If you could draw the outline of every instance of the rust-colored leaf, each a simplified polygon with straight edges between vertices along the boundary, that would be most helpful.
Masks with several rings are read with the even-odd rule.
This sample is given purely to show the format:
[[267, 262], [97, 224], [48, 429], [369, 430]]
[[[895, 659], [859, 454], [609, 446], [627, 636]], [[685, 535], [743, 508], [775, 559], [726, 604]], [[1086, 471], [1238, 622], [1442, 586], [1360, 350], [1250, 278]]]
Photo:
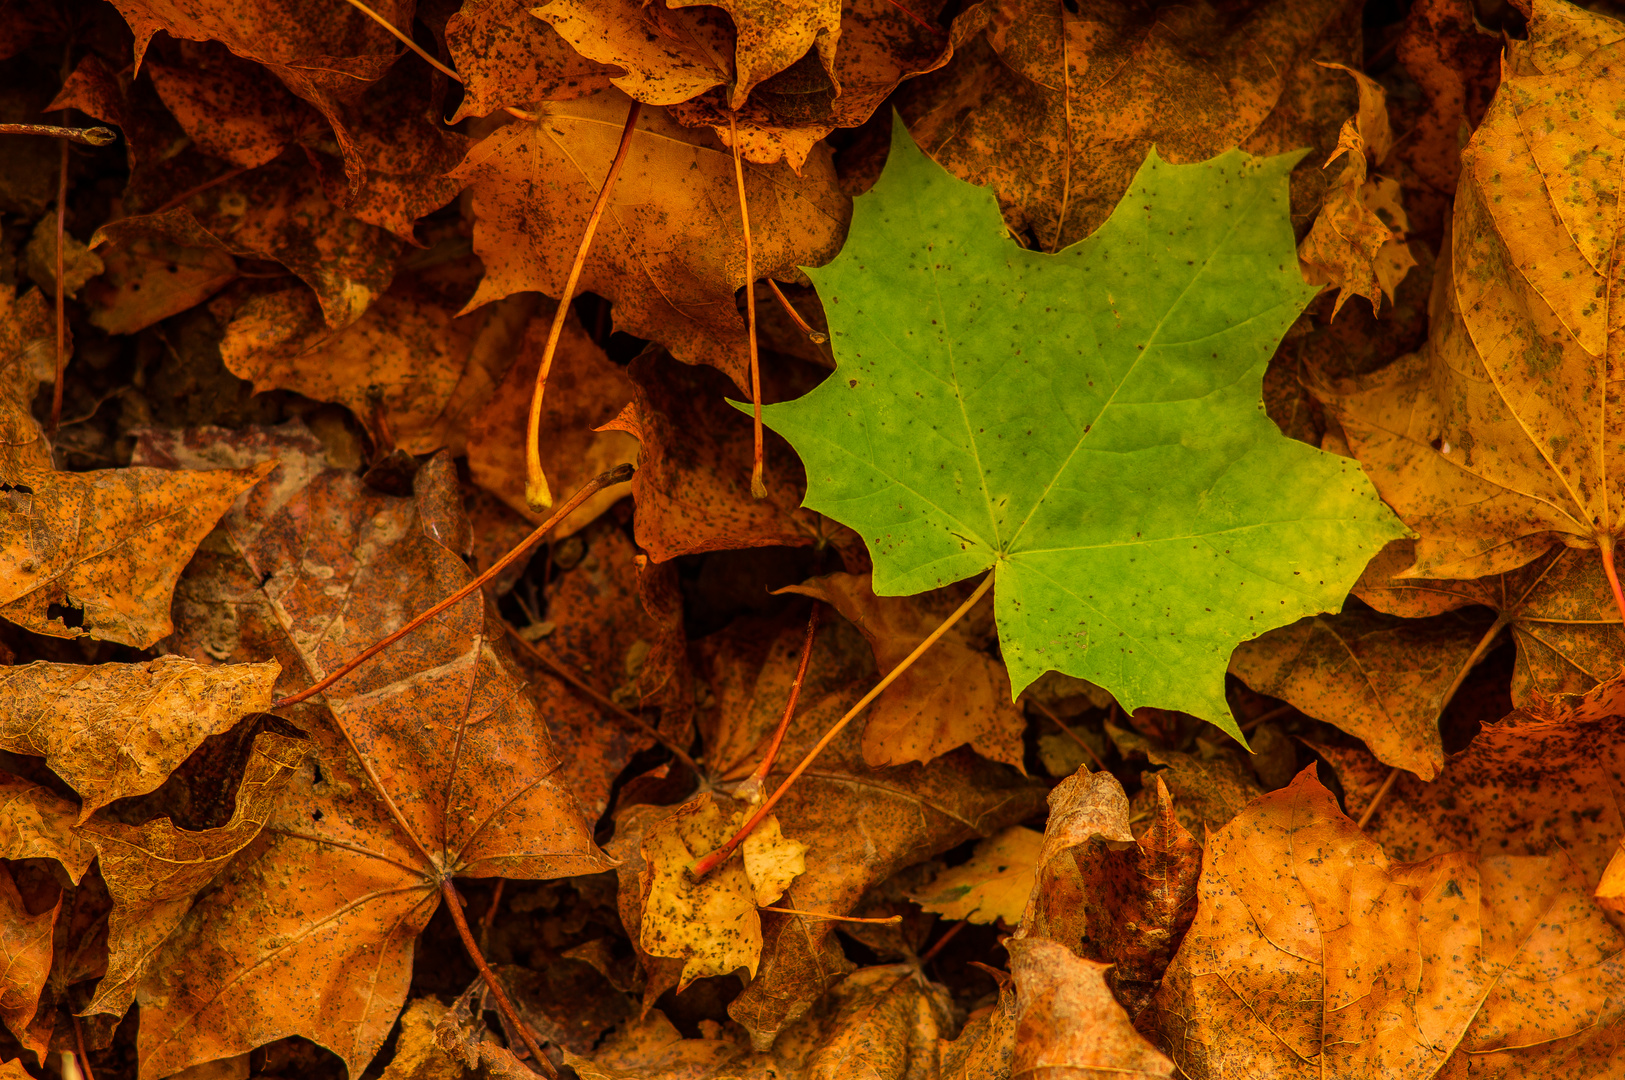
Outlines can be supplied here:
[[233, 502], [269, 472], [269, 465], [253, 469], [179, 473], [140, 467], [68, 474], [36, 468], [17, 468], [0, 494], [0, 618], [53, 637], [89, 636], [146, 649], [171, 631], [169, 601], [177, 579], [197, 544]]

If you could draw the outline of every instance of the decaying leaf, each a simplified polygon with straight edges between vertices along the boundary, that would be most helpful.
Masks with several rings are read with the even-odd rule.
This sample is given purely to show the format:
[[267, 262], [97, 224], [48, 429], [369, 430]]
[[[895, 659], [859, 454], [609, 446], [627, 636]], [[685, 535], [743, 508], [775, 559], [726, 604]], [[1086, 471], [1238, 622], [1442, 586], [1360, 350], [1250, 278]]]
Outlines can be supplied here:
[[0, 484], [10, 485], [22, 469], [48, 470], [53, 467], [49, 443], [30, 411], [31, 401], [48, 363], [48, 306], [41, 292], [35, 289], [18, 298], [12, 285], [0, 285]]
[[[970, 5], [954, 21], [957, 58], [952, 66], [909, 84], [902, 111], [921, 146], [957, 177], [997, 190], [1008, 224], [1018, 234], [1030, 230], [1040, 250], [1056, 251], [1086, 237], [1105, 221], [1153, 144], [1165, 161], [1199, 162], [1236, 146], [1255, 154], [1278, 153], [1313, 143], [1328, 152], [1336, 140], [1336, 125], [1351, 112], [1352, 90], [1341, 76], [1314, 65], [1313, 59], [1353, 62], [1359, 5], [1342, 0], [1274, 0], [1232, 12], [1209, 4], [1146, 8], [1126, 2], [1092, 3], [1077, 10], [1043, 0]], [[1314, 129], [1326, 120], [1298, 107], [1302, 85], [1329, 86], [1339, 100], [1323, 133]]]
[[38, 858], [56, 859], [66, 871], [71, 882], [78, 883], [95, 857], [95, 850], [73, 827], [79, 820], [79, 808], [71, 801], [26, 780], [8, 773], [0, 775], [0, 858], [15, 860]]
[[565, 99], [604, 88], [613, 69], [597, 63], [576, 52], [544, 21], [527, 17], [528, 0], [465, 0], [461, 9], [446, 21], [446, 44], [464, 85], [464, 97], [452, 119], [453, 123], [470, 116], [484, 116], [505, 106], [529, 107], [541, 101]]
[[698, 977], [727, 974], [742, 967], [755, 977], [762, 947], [761, 918], [756, 909], [778, 900], [787, 885], [803, 871], [806, 845], [781, 835], [778, 820], [770, 815], [741, 849], [742, 854], [698, 881], [688, 871], [695, 859], [722, 845], [741, 827], [750, 808], [724, 810], [715, 796], [706, 794], [677, 808], [671, 815], [644, 833], [641, 850], [645, 865], [640, 882], [643, 899], [640, 945], [649, 955], [684, 959], [678, 991]]
[[37, 633], [58, 637], [89, 636], [145, 649], [171, 632], [170, 599], [176, 580], [195, 547], [237, 497], [271, 471], [268, 464], [253, 469], [200, 472], [174, 472], [142, 467], [69, 474], [37, 468], [16, 468], [0, 493], [0, 616]]
[[1011, 1078], [1042, 1077], [1084, 1078], [1105, 1075], [1133, 1080], [1172, 1076], [1175, 1064], [1149, 1044], [1134, 1026], [1105, 983], [1108, 965], [1082, 958], [1061, 943], [1043, 938], [1026, 938], [1009, 941], [1011, 971], [1017, 992], [1017, 1022]]
[[[749, 385], [745, 324], [734, 305], [734, 292], [744, 284], [744, 254], [732, 157], [712, 133], [680, 127], [658, 110], [645, 110], [582, 273], [580, 287], [612, 301], [615, 329], [660, 340], [681, 361], [714, 365], [745, 390]], [[486, 264], [486, 275], [466, 310], [526, 289], [560, 294], [583, 228], [618, 144], [630, 102], [616, 91], [548, 105], [540, 120], [508, 123], [473, 148], [453, 175], [471, 188], [476, 222], [473, 247]], [[749, 167], [745, 176], [757, 275], [795, 279], [797, 266], [825, 262], [840, 243], [849, 204], [836, 186], [828, 154], [811, 157], [799, 176], [784, 165]]]
[[0, 1023], [23, 1040], [38, 1008], [53, 961], [53, 932], [61, 910], [61, 901], [43, 911], [31, 915], [8, 867], [0, 866]]

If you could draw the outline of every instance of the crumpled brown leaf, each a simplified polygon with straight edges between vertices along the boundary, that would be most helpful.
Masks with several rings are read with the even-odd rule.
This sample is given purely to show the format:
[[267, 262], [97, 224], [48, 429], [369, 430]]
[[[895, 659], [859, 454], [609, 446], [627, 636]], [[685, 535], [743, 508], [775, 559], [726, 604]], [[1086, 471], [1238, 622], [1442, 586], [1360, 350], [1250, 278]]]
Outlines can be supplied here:
[[995, 189], [1012, 231], [1032, 233], [1040, 250], [1054, 251], [1085, 237], [1104, 221], [1153, 143], [1167, 162], [1199, 161], [1237, 145], [1252, 153], [1276, 153], [1310, 144], [1329, 152], [1353, 101], [1345, 79], [1310, 62], [1314, 59], [1353, 62], [1357, 53], [1359, 5], [1343, 0], [1272, 0], [1232, 12], [1207, 3], [1149, 8], [1127, 2], [1091, 3], [1078, 10], [1047, 0], [990, 0], [967, 7], [954, 22], [955, 62], [906, 86], [900, 108], [917, 143], [957, 177]]
[[[662, 342], [681, 361], [714, 365], [743, 389], [749, 386], [746, 327], [735, 306], [735, 291], [744, 285], [744, 252], [732, 155], [712, 134], [679, 127], [658, 109], [645, 109], [581, 275], [580, 286], [611, 301], [616, 329]], [[471, 150], [452, 176], [471, 188], [475, 218], [474, 248], [486, 264], [486, 275], [467, 310], [525, 289], [560, 294], [587, 218], [618, 145], [629, 103], [619, 92], [609, 91], [549, 106], [537, 122], [518, 121], [499, 128]], [[757, 277], [797, 278], [796, 265], [820, 265], [838, 249], [848, 220], [849, 202], [836, 186], [830, 156], [814, 155], [798, 177], [785, 165], [747, 167], [745, 177]]]
[[[234, 860], [165, 945], [140, 987], [142, 1067], [160, 1075], [298, 1033], [320, 1042], [360, 1070], [380, 1047], [406, 998], [414, 940], [439, 904], [441, 875], [543, 878], [596, 872], [610, 865], [594, 846], [573, 796], [561, 784], [546, 734], [477, 592], [324, 693], [325, 703], [294, 706], [288, 716], [309, 733], [314, 746], [251, 855]], [[275, 656], [285, 665], [279, 692], [303, 687], [471, 578], [460, 554], [470, 541], [451, 464], [442, 454], [419, 468], [412, 500], [369, 491], [353, 474], [325, 471], [291, 494], [246, 544], [227, 535], [189, 570], [177, 644], [192, 654]], [[263, 951], [267, 937], [279, 943], [269, 958]], [[289, 984], [309, 988], [303, 995], [287, 995]]]
[[1366, 741], [1379, 759], [1430, 780], [1445, 761], [1438, 721], [1444, 705], [1502, 628], [1484, 612], [1416, 619], [1353, 611], [1308, 618], [1242, 643], [1232, 655], [1230, 670], [1252, 689], [1286, 701], [1305, 713]]
[[1157, 778], [1151, 822], [1136, 841], [1129, 827], [1129, 803], [1120, 783], [1108, 772], [1078, 772], [1061, 783], [1049, 795], [1050, 813], [1042, 847], [1035, 861], [1035, 883], [1024, 909], [1019, 937], [1056, 940], [1084, 959], [1114, 965], [1105, 980], [1133, 1018], [1138, 1016], [1155, 991], [1194, 914], [1196, 882], [1202, 866], [1202, 847], [1177, 821], [1166, 786]]
[[1010, 1075], [1012, 1079], [1029, 1077], [1085, 1080], [1102, 1075], [1134, 1079], [1173, 1076], [1175, 1064], [1156, 1050], [1135, 1030], [1122, 1006], [1113, 998], [1105, 977], [1110, 966], [1081, 957], [1057, 941], [1041, 938], [1018, 938], [1007, 943], [1012, 974], [1017, 993], [1015, 1046]]
[[223, 733], [249, 713], [268, 711], [280, 667], [276, 661], [208, 667], [184, 657], [167, 655], [139, 664], [74, 665], [43, 662], [0, 668], [0, 699], [8, 704], [0, 720], [0, 749], [39, 757], [80, 795], [82, 802], [75, 824], [83, 824], [96, 810], [117, 799], [154, 791], [207, 736]]
[[1383, 89], [1375, 80], [1343, 64], [1320, 64], [1345, 70], [1357, 83], [1360, 97], [1359, 112], [1342, 126], [1337, 147], [1322, 169], [1343, 161], [1341, 171], [1329, 186], [1316, 222], [1298, 248], [1307, 281], [1339, 287], [1333, 318], [1350, 295], [1363, 295], [1377, 312], [1382, 295], [1393, 305], [1396, 288], [1416, 262], [1404, 241], [1410, 224], [1402, 202], [1400, 183], [1392, 177], [1368, 174], [1370, 169], [1382, 166], [1394, 146]]
[[197, 544], [238, 496], [266, 476], [271, 466], [250, 469], [179, 473], [140, 467], [73, 473], [18, 467], [0, 488], [0, 616], [37, 633], [66, 638], [89, 636], [146, 649], [171, 631], [170, 600], [177, 579]]
[[[806, 872], [793, 883], [782, 906], [830, 914], [850, 914], [866, 890], [901, 869], [973, 837], [989, 835], [1027, 817], [1041, 806], [1042, 787], [963, 748], [930, 762], [873, 769], [864, 763], [859, 733], [848, 727], [792, 787], [774, 810], [785, 833], [807, 844]], [[796, 625], [765, 635], [761, 627], [742, 625], [723, 632], [707, 649], [706, 666], [717, 678], [713, 691], [718, 721], [744, 730], [706, 728], [706, 740], [718, 762], [740, 759], [733, 769], [742, 778], [760, 759], [751, 750], [778, 722], [798, 659], [803, 627]], [[763, 918], [763, 957], [756, 977], [729, 1007], [729, 1014], [751, 1032], [755, 1045], [764, 1046], [806, 1010], [840, 969], [832, 922], [771, 913]], [[796, 714], [766, 786], [772, 791], [819, 736], [874, 682], [875, 675], [862, 639], [839, 622], [821, 628]]]
[[1606, 921], [1563, 857], [1444, 855], [1416, 864], [1395, 864], [1341, 812], [1307, 769], [1289, 787], [1264, 795], [1210, 840], [1199, 890], [1198, 914], [1153, 1003], [1161, 1036], [1182, 1072], [1194, 1079], [1242, 1074], [1416, 1077], [1501, 1074], [1510, 1063], [1532, 1068], [1567, 1063], [1555, 1076], [1604, 1075], [1621, 1051], [1617, 1034], [1625, 985], [1624, 938]]
[[[1008, 676], [1001, 663], [979, 648], [976, 632], [961, 621], [892, 684], [870, 707], [863, 738], [864, 761], [872, 767], [929, 761], [965, 744], [983, 756], [1023, 770], [1025, 716], [1013, 704]], [[783, 589], [829, 603], [863, 633], [873, 649], [877, 670], [888, 673], [919, 645], [963, 599], [962, 590], [951, 588], [916, 597], [878, 597], [873, 593], [869, 576], [840, 573], [818, 578]]]
[[234, 813], [223, 827], [197, 832], [182, 831], [165, 817], [137, 826], [93, 819], [78, 831], [97, 851], [100, 868], [114, 903], [109, 919], [110, 951], [107, 971], [88, 1010], [122, 1015], [134, 1000], [137, 985], [164, 942], [185, 917], [197, 893], [215, 879], [224, 866], [258, 837], [275, 804], [308, 750], [307, 742], [264, 730], [257, 735], [236, 792]]

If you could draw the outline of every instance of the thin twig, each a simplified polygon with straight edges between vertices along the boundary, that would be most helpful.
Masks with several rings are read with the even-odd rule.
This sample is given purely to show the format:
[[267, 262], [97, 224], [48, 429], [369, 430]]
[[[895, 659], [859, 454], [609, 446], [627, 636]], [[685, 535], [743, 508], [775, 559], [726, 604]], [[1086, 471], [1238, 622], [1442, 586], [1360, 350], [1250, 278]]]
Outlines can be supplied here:
[[447, 67], [425, 51], [406, 35], [376, 12], [359, 0], [346, 0], [349, 4], [373, 20], [434, 68], [460, 85], [464, 82], [455, 71]]
[[771, 906], [762, 906], [758, 910], [787, 914], [809, 919], [827, 921], [837, 921], [872, 924], [896, 924], [902, 921], [902, 915], [886, 917], [857, 917]]
[[556, 1080], [558, 1075], [551, 1062], [543, 1053], [530, 1027], [520, 1018], [516, 1009], [485, 959], [471, 932], [462, 910], [462, 902], [450, 878], [441, 878], [440, 886], [450, 914], [466, 949], [496, 1001], [500, 1010], [532, 1056], [536, 1071]]
[[776, 281], [769, 276], [766, 281], [781, 306], [793, 321], [808, 337], [813, 344], [825, 344], [828, 340], [828, 336], [814, 329], [800, 314], [793, 306], [783, 292]]
[[90, 1062], [84, 1037], [83, 1028], [79, 1015], [73, 1014], [70, 1010], [75, 1036], [80, 1067], [85, 1080], [95, 1080], [94, 1072]]
[[1398, 779], [1401, 769], [1397, 767], [1392, 767], [1381, 785], [1375, 793], [1361, 815], [1356, 826], [1358, 830], [1363, 831], [1380, 804]]
[[55, 266], [55, 379], [47, 434], [55, 435], [59, 429], [64, 393], [66, 350], [65, 301], [66, 296], [64, 244], [69, 157], [69, 143], [65, 140], [59, 144], [60, 150], [59, 183], [56, 203]]
[[706, 775], [697, 762], [674, 741], [657, 728], [618, 704], [582, 679], [560, 660], [545, 653], [534, 644], [521, 636], [516, 629], [504, 620], [504, 627], [515, 642], [527, 656], [547, 668], [602, 707], [666, 747], [676, 759], [704, 780]]
[[745, 275], [749, 368], [753, 414], [753, 458], [751, 480], [751, 491], [754, 498], [763, 499], [767, 494], [764, 479], [764, 439], [762, 417], [759, 361], [756, 334], [756, 318], [754, 280], [754, 257], [742, 163], [742, 159], [734, 114], [729, 112], [730, 138], [743, 232], [745, 255]]
[[117, 141], [117, 134], [107, 127], [95, 126], [80, 128], [51, 125], [12, 123], [0, 123], [0, 134], [13, 134], [32, 135], [58, 138], [89, 146], [104, 146]]
[[1297, 710], [1295, 706], [1288, 704], [1283, 704], [1265, 712], [1241, 725], [1240, 730], [1245, 734], [1249, 734], [1264, 723]]
[[802, 686], [808, 670], [821, 612], [821, 605], [815, 602], [812, 606], [808, 621], [797, 672], [792, 684], [783, 714], [768, 748], [759, 766], [741, 787], [753, 795], [763, 789], [772, 766], [775, 761], [795, 711]]
[[852, 719], [858, 715], [906, 671], [989, 592], [994, 582], [994, 573], [990, 570], [973, 593], [926, 638], [839, 719], [821, 738], [789, 775], [727, 844], [702, 857], [689, 867], [694, 878], [701, 878], [721, 864], [768, 814], [794, 783]]
[[248, 171], [247, 167], [238, 167], [229, 170], [214, 178], [197, 185], [173, 197], [155, 209], [141, 216], [153, 216], [164, 213], [184, 203], [193, 197], [213, 187], [226, 182]]
[[1084, 750], [1096, 764], [1100, 770], [1104, 771], [1108, 768], [1089, 744], [1068, 725], [1061, 720], [1049, 707], [1035, 698], [1029, 697], [1028, 701], [1032, 704]]
[[535, 381], [528, 419], [526, 454], [527, 463], [526, 502], [533, 510], [540, 512], [551, 507], [553, 499], [539, 455], [540, 421], [546, 385], [565, 321], [599, 222], [608, 204], [613, 187], [627, 157], [642, 104], [634, 99], [630, 104], [618, 148], [587, 220], [577, 252], [556, 308]]
[[326, 689], [368, 660], [440, 613], [474, 592], [531, 549], [555, 526], [595, 493], [604, 487], [623, 482], [631, 476], [632, 470], [629, 465], [621, 465], [589, 480], [563, 506], [509, 552], [480, 575], [391, 634], [382, 639], [350, 660], [333, 673], [305, 690], [274, 702], [272, 710], [299, 703]]

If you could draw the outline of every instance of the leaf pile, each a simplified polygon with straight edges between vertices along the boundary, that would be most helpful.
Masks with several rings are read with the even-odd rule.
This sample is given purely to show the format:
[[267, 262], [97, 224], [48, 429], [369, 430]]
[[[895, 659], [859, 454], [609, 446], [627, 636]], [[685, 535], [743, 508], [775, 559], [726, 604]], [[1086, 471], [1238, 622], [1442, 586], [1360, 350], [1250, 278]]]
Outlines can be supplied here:
[[[111, 1079], [832, 1078], [1619, 1076], [1625, 1066], [1625, 607], [1617, 323], [1625, 24], [1562, 0], [1197, 2], [464, 0], [457, 4], [19, 0], [0, 39], [0, 1037], [0, 1074]], [[543, 520], [524, 497], [530, 393], [550, 357], [538, 452], [560, 498], [632, 463], [488, 579]], [[64, 143], [38, 125], [112, 128], [114, 144]], [[602, 210], [572, 294], [562, 300], [589, 217]]]

